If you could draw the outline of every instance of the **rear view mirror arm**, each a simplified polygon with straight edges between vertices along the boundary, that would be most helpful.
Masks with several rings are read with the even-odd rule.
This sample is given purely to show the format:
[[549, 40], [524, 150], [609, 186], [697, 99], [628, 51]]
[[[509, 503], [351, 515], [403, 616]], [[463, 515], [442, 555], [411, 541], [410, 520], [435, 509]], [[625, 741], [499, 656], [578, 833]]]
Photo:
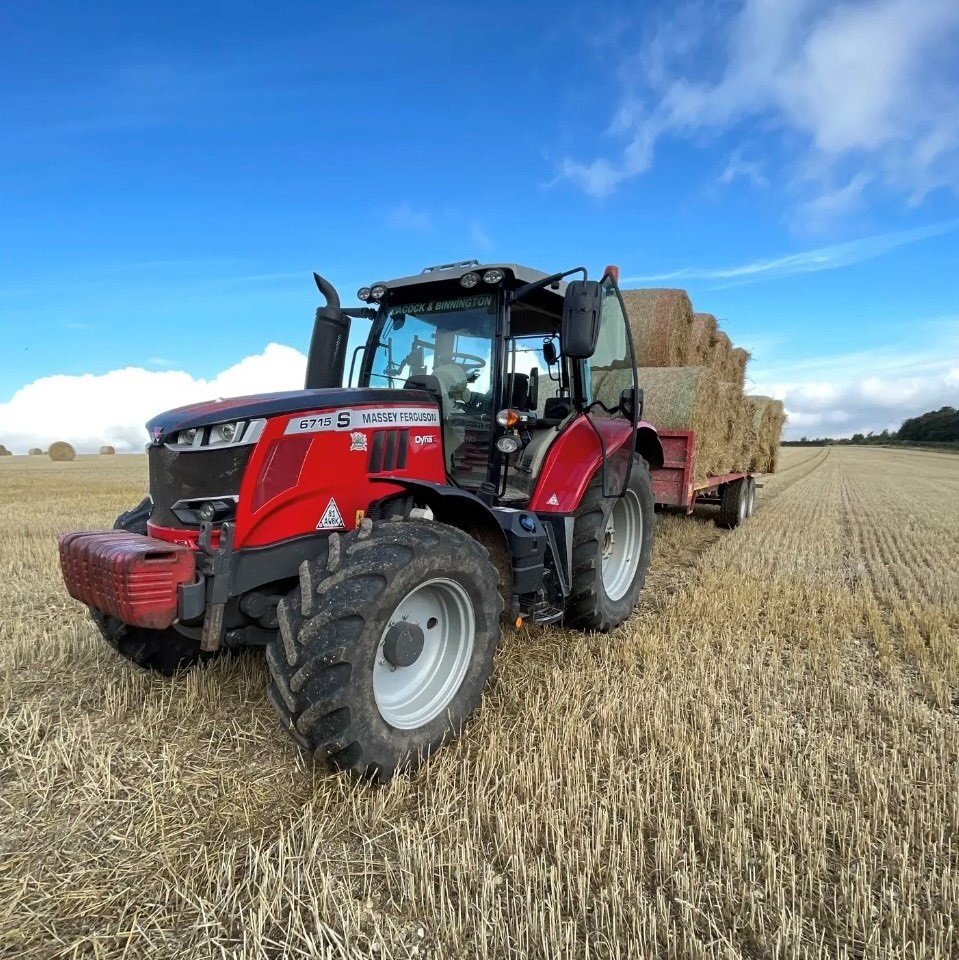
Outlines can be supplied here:
[[584, 281], [587, 277], [587, 269], [581, 266], [549, 276], [539, 280], [528, 283], [512, 292], [509, 302], [515, 302], [522, 299], [538, 289], [545, 287], [575, 273], [582, 272]]

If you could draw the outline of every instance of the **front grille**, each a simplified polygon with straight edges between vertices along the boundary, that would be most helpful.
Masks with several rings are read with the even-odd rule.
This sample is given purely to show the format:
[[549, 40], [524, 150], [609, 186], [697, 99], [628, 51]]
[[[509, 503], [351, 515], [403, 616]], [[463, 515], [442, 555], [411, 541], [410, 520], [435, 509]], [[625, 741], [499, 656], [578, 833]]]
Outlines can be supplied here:
[[409, 437], [409, 431], [403, 429], [379, 430], [373, 433], [372, 437], [368, 469], [369, 473], [377, 473], [405, 469], [407, 461]]
[[148, 450], [150, 490], [154, 505], [150, 519], [152, 523], [162, 526], [181, 528], [185, 525], [171, 511], [172, 504], [184, 499], [228, 497], [238, 495], [243, 476], [253, 445], [215, 447], [194, 451], [180, 452], [163, 445], [151, 445]]

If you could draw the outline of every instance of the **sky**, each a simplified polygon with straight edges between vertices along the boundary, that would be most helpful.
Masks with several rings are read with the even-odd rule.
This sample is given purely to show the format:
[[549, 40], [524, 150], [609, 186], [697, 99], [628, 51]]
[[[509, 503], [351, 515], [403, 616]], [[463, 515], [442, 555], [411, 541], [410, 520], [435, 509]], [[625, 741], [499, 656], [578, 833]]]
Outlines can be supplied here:
[[93, 0], [80, 4], [9, 0], [0, 13], [0, 441], [17, 452], [67, 436], [80, 448], [143, 449], [145, 420], [161, 410], [213, 396], [300, 387], [316, 301], [311, 270], [331, 278], [349, 304], [358, 286], [457, 259], [524, 263], [547, 271], [619, 264], [624, 286], [680, 286], [752, 355], [748, 389], [784, 399], [792, 438], [894, 429], [904, 417], [959, 401], [959, 57], [959, 4], [954, 0], [737, 0], [631, 3], [489, 2], [474, 10], [423, 3], [204, 2], [149, 5]]

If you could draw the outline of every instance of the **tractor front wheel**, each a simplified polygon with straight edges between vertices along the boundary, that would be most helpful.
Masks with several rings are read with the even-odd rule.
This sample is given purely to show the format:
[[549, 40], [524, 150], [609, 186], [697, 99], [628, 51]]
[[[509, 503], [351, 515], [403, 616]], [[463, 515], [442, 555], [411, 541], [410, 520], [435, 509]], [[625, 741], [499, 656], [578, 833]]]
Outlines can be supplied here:
[[650, 473], [646, 461], [636, 455], [633, 461], [629, 484], [621, 497], [611, 498], [603, 496], [601, 473], [596, 475], [588, 487], [574, 521], [573, 538], [573, 585], [564, 615], [567, 626], [587, 630], [609, 631], [624, 621], [632, 612], [644, 584], [651, 557], [655, 523], [654, 500]]
[[457, 734], [479, 702], [492, 668], [499, 637], [500, 596], [497, 573], [483, 547], [461, 531], [438, 522], [400, 521], [367, 525], [349, 534], [331, 536], [326, 557], [302, 564], [299, 587], [277, 607], [281, 634], [266, 647], [272, 680], [268, 695], [289, 733], [303, 749], [358, 777], [384, 782], [401, 770], [412, 770]]

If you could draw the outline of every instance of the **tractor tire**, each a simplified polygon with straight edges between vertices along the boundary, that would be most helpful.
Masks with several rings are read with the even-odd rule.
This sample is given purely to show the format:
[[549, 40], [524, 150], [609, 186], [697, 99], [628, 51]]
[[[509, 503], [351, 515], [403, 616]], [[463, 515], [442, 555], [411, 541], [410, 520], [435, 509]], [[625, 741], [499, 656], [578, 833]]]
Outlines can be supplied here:
[[719, 513], [716, 519], [716, 525], [726, 529], [733, 529], [737, 527], [747, 519], [749, 507], [749, 486], [747, 478], [739, 478], [723, 485], [721, 493], [721, 499]]
[[[90, 611], [91, 617], [105, 640], [116, 652], [141, 668], [170, 676], [217, 655], [200, 650], [200, 641], [183, 635], [172, 627], [164, 630], [153, 630], [132, 626], [110, 615], [91, 607]], [[121, 514], [114, 523], [114, 528], [143, 535], [147, 535], [147, 522], [152, 510], [152, 500], [148, 497], [132, 509]]]
[[[572, 591], [566, 605], [564, 621], [567, 626], [583, 630], [611, 631], [632, 613], [644, 584], [651, 558], [655, 526], [655, 514], [651, 475], [646, 460], [634, 455], [630, 481], [622, 498], [608, 498], [603, 495], [601, 473], [593, 478], [576, 513], [573, 531], [573, 551]], [[617, 530], [621, 539], [618, 547], [616, 540]]]
[[130, 510], [120, 514], [113, 525], [113, 529], [122, 530], [143, 535], [148, 534], [147, 523], [152, 512], [153, 504], [152, 500], [148, 495], [138, 505]]
[[267, 693], [285, 727], [300, 747], [337, 769], [364, 780], [387, 782], [396, 772], [413, 770], [456, 735], [478, 704], [490, 674], [500, 634], [499, 620], [502, 606], [497, 573], [484, 547], [459, 530], [438, 522], [413, 520], [363, 524], [354, 532], [330, 537], [327, 557], [302, 564], [299, 585], [278, 607], [280, 635], [267, 646], [267, 660], [272, 678]]

